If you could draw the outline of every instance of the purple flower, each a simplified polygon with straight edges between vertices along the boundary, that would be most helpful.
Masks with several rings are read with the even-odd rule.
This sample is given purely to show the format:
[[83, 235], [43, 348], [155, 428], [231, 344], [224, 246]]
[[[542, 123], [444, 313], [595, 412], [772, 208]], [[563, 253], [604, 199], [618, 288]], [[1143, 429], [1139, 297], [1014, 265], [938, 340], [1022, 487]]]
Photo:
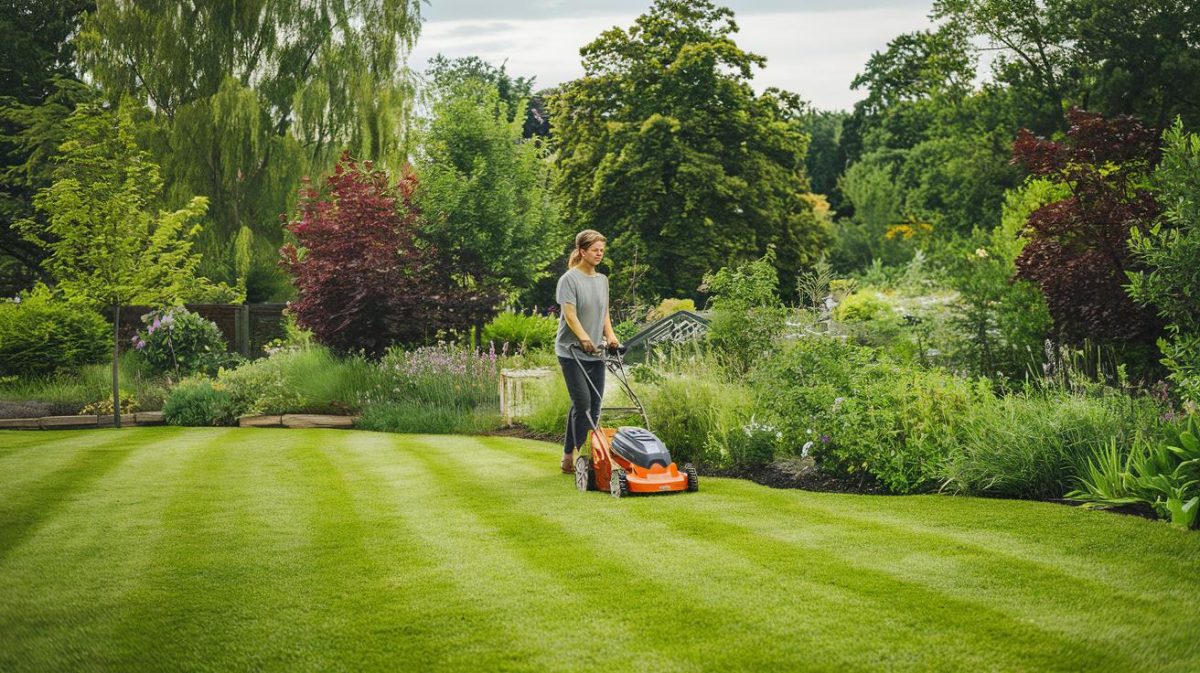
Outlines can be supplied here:
[[822, 434], [820, 438], [821, 442], [826, 444], [830, 442], [832, 438], [828, 435], [824, 434]]

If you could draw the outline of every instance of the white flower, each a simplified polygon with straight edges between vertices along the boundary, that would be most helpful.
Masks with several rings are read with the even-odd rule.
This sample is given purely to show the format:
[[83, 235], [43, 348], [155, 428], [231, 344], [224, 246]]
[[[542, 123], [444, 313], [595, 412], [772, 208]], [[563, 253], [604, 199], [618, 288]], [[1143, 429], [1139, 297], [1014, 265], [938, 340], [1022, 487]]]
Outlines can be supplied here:
[[810, 440], [802, 446], [801, 457], [808, 457], [810, 449], [812, 448], [814, 443]]
[[976, 250], [975, 253], [976, 257], [983, 259], [990, 257], [986, 249], [981, 247]]

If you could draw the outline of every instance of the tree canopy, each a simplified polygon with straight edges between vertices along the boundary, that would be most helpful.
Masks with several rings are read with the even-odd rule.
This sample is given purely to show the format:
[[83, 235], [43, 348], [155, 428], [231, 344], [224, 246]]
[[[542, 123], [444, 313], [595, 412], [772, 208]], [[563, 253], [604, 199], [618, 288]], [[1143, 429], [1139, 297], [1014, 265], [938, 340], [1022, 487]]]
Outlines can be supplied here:
[[827, 232], [804, 196], [809, 190], [804, 163], [808, 140], [803, 124], [804, 106], [796, 96], [772, 89], [756, 96], [750, 84], [754, 69], [765, 65], [763, 57], [741, 50], [732, 38], [738, 29], [731, 11], [706, 1], [659, 0], [629, 28], [612, 28], [582, 49], [584, 77], [564, 85], [551, 106], [565, 220], [577, 229], [594, 228], [610, 236], [613, 264], [632, 264], [635, 256], [645, 268], [642, 287], [649, 295], [694, 296], [706, 272], [760, 256], [773, 244], [782, 288], [794, 288], [794, 274], [802, 265], [815, 260], [827, 240]]

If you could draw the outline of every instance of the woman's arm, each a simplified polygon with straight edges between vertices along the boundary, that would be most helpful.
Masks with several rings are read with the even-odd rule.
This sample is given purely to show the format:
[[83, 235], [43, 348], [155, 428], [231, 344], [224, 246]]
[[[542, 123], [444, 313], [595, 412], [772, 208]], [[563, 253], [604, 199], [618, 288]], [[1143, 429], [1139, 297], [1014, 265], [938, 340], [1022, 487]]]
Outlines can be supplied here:
[[[595, 346], [591, 341], [589, 336], [580, 323], [577, 315], [576, 306], [572, 304], [561, 304], [562, 314], [569, 328], [579, 341], [584, 351], [591, 352], [595, 351]], [[606, 325], [606, 330], [609, 329]]]
[[604, 334], [605, 342], [611, 347], [619, 346], [619, 341], [616, 336], [612, 325], [610, 313], [606, 312], [604, 324]]

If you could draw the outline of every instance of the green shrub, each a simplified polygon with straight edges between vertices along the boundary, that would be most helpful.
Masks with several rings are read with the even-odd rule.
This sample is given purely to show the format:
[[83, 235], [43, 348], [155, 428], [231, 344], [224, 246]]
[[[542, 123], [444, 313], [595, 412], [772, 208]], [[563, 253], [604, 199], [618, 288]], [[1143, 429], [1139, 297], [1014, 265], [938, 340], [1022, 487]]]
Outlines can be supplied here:
[[[52, 375], [17, 378], [0, 384], [0, 399], [45, 402], [50, 408], [50, 415], [75, 415], [81, 407], [100, 400], [110, 399], [112, 392], [112, 372], [111, 363], [85, 365], [73, 370], [62, 370]], [[133, 352], [121, 353], [119, 360], [121, 393], [123, 397], [132, 395], [141, 410], [159, 410], [168, 392], [166, 382], [160, 377], [153, 375], [143, 361]]]
[[773, 425], [758, 422], [752, 417], [749, 423], [735, 429], [728, 434], [726, 445], [730, 460], [735, 466], [746, 468], [760, 467], [773, 462], [783, 434]]
[[774, 251], [772, 247], [761, 259], [733, 268], [724, 267], [714, 274], [706, 274], [701, 289], [713, 293], [710, 303], [713, 312], [709, 327], [708, 340], [732, 370], [739, 374], [748, 370], [753, 363], [772, 351], [785, 326], [788, 311], [783, 306], [778, 295], [778, 275], [774, 266]]
[[668, 316], [679, 311], [690, 311], [694, 312], [696, 308], [694, 300], [690, 299], [680, 299], [666, 298], [659, 302], [657, 306], [649, 311], [646, 317], [647, 322], [652, 322]]
[[876, 292], [871, 290], [862, 290], [845, 298], [834, 310], [834, 317], [844, 322], [859, 322], [876, 321], [893, 319], [891, 305]]
[[959, 449], [947, 466], [946, 482], [949, 489], [973, 494], [1003, 497], [1042, 499], [1059, 498], [1074, 486], [1080, 468], [1098, 447], [1115, 441], [1122, 452], [1128, 452], [1139, 435], [1157, 436], [1160, 410], [1152, 401], [1145, 398], [1134, 399], [1118, 394], [1098, 395], [1058, 390], [1046, 390], [1007, 395], [973, 407], [968, 412], [959, 435]]
[[1200, 516], [1200, 425], [1194, 413], [1179, 425], [1171, 428], [1164, 439], [1156, 442], [1136, 441], [1124, 458], [1116, 440], [1112, 440], [1087, 460], [1078, 479], [1079, 488], [1069, 493], [1067, 497], [1083, 500], [1094, 506], [1107, 507], [1139, 503], [1151, 506], [1160, 517], [1169, 519], [1172, 525], [1185, 529], [1195, 527]]
[[943, 474], [944, 464], [954, 451], [958, 429], [967, 410], [991, 394], [987, 385], [970, 382], [939, 371], [900, 365], [870, 349], [832, 338], [805, 338], [761, 364], [750, 377], [758, 399], [782, 433], [782, 444], [797, 454], [812, 455], [826, 472], [849, 477], [857, 476], [877, 482], [896, 494], [935, 489]]
[[552, 375], [529, 383], [526, 393], [530, 406], [530, 412], [520, 419], [521, 424], [533, 431], [545, 435], [561, 436], [565, 430], [565, 424], [571, 401], [562, 376], [556, 370]]
[[553, 346], [556, 335], [558, 323], [557, 319], [549, 316], [529, 315], [513, 312], [502, 312], [483, 328], [483, 341], [492, 343], [498, 348], [507, 345], [513, 350], [547, 348]]
[[[101, 415], [112, 416], [114, 412], [113, 396], [109, 394], [108, 398], [86, 405], [77, 412], [80, 415]], [[122, 414], [126, 414], [135, 413], [141, 410], [140, 406], [137, 399], [134, 395], [122, 392], [120, 396]]]
[[186, 426], [224, 426], [236, 424], [237, 412], [232, 394], [219, 383], [215, 383], [209, 379], [186, 379], [172, 389], [163, 406], [163, 417], [165, 422], [171, 425]]
[[254, 415], [296, 413], [353, 414], [362, 409], [365, 396], [378, 380], [374, 364], [359, 356], [337, 356], [322, 345], [277, 351], [268, 357], [254, 361], [232, 370], [221, 370], [217, 379], [230, 391], [239, 415]]
[[752, 401], [749, 390], [743, 386], [722, 379], [715, 369], [710, 369], [707, 376], [671, 374], [662, 377], [657, 384], [640, 395], [646, 405], [653, 432], [664, 442], [676, 463], [682, 464], [687, 462], [712, 466], [725, 463], [730, 437], [741, 429], [741, 424], [751, 415]]
[[56, 299], [50, 290], [41, 284], [29, 292], [22, 293], [16, 301], [0, 301], [0, 375], [38, 376], [50, 374], [60, 369], [69, 370], [82, 365], [104, 361], [105, 356], [111, 354], [111, 337], [109, 323], [95, 311]]
[[182, 376], [200, 373], [214, 374], [221, 366], [230, 364], [232, 357], [227, 351], [227, 344], [215, 323], [181, 307], [177, 307], [159, 311], [154, 311], [142, 316], [142, 321], [147, 327], [133, 338], [133, 345], [154, 371]]

